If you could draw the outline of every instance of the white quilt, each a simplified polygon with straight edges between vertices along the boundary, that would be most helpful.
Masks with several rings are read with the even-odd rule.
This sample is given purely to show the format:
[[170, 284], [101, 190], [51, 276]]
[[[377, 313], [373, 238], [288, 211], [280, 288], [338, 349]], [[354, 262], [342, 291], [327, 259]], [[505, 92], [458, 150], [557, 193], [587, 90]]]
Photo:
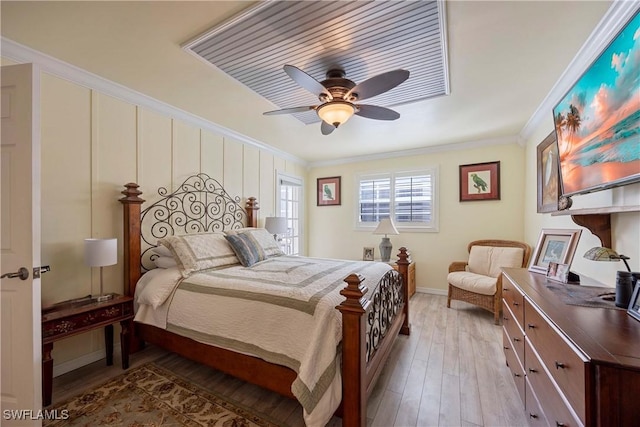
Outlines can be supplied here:
[[[248, 268], [237, 266], [194, 274], [178, 282], [166, 302], [157, 308], [155, 318], [157, 323], [157, 312], [166, 312], [166, 329], [201, 342], [259, 357], [267, 361], [289, 367], [299, 375], [292, 385], [292, 391], [304, 408], [305, 423], [309, 426], [325, 426], [341, 402], [341, 386], [339, 346], [342, 335], [341, 313], [335, 308], [345, 299], [339, 293], [345, 286], [344, 278], [351, 273], [363, 275], [370, 296], [380, 279], [391, 267], [385, 263], [349, 261], [288, 256], [268, 258]], [[142, 321], [153, 316], [151, 308], [142, 304], [135, 321]], [[144, 292], [150, 292], [148, 285]]]

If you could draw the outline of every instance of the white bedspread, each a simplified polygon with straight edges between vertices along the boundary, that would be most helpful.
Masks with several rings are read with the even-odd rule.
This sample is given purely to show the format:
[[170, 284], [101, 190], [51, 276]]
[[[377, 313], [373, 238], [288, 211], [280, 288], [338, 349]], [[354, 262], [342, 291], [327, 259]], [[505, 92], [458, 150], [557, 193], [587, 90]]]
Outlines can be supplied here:
[[[299, 375], [292, 385], [292, 391], [304, 408], [305, 423], [309, 426], [325, 426], [341, 401], [341, 386], [339, 346], [342, 335], [341, 313], [335, 308], [345, 299], [338, 292], [345, 287], [344, 278], [351, 273], [357, 273], [365, 277], [365, 283], [371, 294], [381, 278], [391, 267], [386, 263], [361, 262], [288, 256], [281, 256], [268, 259], [247, 268], [239, 266], [198, 273], [171, 285], [174, 289], [166, 301], [155, 310], [143, 303], [134, 320], [165, 328], [170, 331], [208, 344], [259, 357], [267, 361], [289, 367]], [[147, 294], [154, 283], [149, 283], [145, 289]], [[158, 291], [166, 293], [166, 287]]]

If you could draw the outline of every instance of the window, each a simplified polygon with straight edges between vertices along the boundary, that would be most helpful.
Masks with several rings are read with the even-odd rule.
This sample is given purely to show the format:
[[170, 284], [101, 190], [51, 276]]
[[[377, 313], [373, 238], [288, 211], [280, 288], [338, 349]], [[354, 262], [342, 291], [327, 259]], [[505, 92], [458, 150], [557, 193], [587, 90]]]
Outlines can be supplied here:
[[397, 228], [406, 230], [411, 229], [415, 231], [437, 231], [436, 198], [436, 184], [437, 170], [436, 167], [418, 171], [391, 172], [386, 173], [362, 175], [357, 178], [358, 196], [357, 229], [374, 229], [382, 218], [391, 217]]
[[277, 193], [276, 208], [277, 216], [287, 218], [288, 228], [287, 234], [282, 237], [283, 251], [288, 255], [299, 255], [301, 252], [302, 223], [301, 225], [302, 212], [303, 190], [303, 183], [301, 178], [296, 177], [278, 172], [277, 177]]

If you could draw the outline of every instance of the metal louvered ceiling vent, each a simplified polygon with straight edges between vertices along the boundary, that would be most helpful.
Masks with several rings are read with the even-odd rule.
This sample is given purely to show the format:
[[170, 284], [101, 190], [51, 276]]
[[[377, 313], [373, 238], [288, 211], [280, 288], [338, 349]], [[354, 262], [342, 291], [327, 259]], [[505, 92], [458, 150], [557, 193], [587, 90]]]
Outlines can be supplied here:
[[[445, 29], [444, 4], [439, 1], [270, 1], [263, 2], [228, 21], [208, 31], [184, 45], [184, 49], [213, 65], [281, 108], [318, 104], [318, 98], [292, 81], [282, 69], [285, 64], [294, 65], [321, 82], [328, 71], [334, 69], [344, 70], [346, 77], [355, 82], [361, 82], [373, 76], [396, 69], [410, 70], [410, 79], [390, 91], [373, 97], [371, 102], [381, 106], [390, 107], [448, 94], [449, 90]], [[294, 114], [298, 119], [307, 124], [320, 121], [314, 110]]]

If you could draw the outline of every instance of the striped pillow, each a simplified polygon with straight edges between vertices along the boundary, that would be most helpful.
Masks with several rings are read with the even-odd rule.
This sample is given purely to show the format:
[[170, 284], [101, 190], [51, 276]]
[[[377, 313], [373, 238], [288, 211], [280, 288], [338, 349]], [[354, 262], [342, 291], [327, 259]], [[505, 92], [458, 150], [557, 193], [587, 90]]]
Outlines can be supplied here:
[[239, 233], [225, 236], [231, 247], [243, 266], [249, 267], [258, 262], [266, 259], [267, 257], [263, 249], [261, 244], [257, 241], [252, 233]]
[[251, 235], [253, 239], [262, 249], [266, 258], [284, 255], [284, 254], [278, 243], [270, 233], [265, 228], [244, 228], [237, 230], [230, 230], [226, 232], [227, 236], [232, 235], [246, 234]]

